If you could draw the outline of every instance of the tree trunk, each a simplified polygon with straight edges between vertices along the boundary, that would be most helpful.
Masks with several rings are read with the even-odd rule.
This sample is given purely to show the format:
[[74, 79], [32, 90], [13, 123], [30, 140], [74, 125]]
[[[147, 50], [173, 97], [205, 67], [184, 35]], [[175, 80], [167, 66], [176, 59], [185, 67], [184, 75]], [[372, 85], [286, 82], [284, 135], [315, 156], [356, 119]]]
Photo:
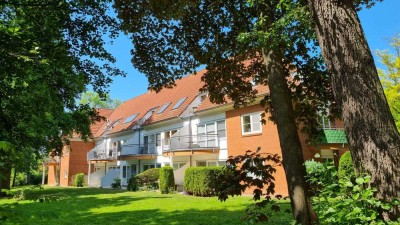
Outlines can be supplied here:
[[[342, 116], [355, 167], [358, 172], [364, 171], [372, 176], [371, 183], [378, 190], [377, 197], [383, 200], [389, 201], [400, 196], [400, 137], [389, 109], [378, 75], [371, 52], [368, 45], [355, 9], [353, 5], [353, 0], [308, 0], [309, 5], [324, 58], [332, 77], [332, 86], [335, 98], [342, 111]], [[394, 210], [391, 216], [399, 216], [398, 210]]]
[[10, 186], [15, 187], [15, 182], [17, 173], [17, 169], [15, 168], [14, 167], [14, 172], [13, 176], [12, 185]]
[[11, 165], [8, 163], [4, 163], [0, 168], [0, 175], [1, 173], [0, 180], [0, 190], [3, 189], [10, 189], [11, 173]]
[[273, 117], [277, 125], [280, 144], [282, 150], [283, 166], [285, 171], [291, 203], [293, 215], [296, 221], [304, 225], [311, 225], [313, 220], [316, 220], [312, 209], [308, 194], [309, 189], [305, 178], [306, 172], [304, 165], [304, 159], [295, 119], [290, 90], [286, 79], [284, 67], [282, 61], [283, 55], [275, 51], [263, 49], [263, 59], [267, 69], [268, 83], [270, 91], [271, 104], [273, 111]]

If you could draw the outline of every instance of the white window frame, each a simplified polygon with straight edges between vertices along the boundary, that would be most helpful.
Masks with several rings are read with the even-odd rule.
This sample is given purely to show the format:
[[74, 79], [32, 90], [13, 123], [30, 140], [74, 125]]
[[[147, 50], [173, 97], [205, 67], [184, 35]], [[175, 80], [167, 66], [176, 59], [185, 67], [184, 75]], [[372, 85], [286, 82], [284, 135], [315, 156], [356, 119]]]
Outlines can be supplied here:
[[[241, 115], [241, 127], [242, 135], [257, 134], [262, 133], [261, 113], [262, 112], [253, 112], [255, 113], [250, 113]], [[248, 116], [250, 117], [250, 132], [245, 132], [244, 129], [244, 117], [245, 117]], [[253, 129], [253, 125], [255, 122], [253, 117], [257, 115], [258, 115], [260, 119], [259, 124], [260, 122], [260, 130], [254, 131]]]
[[[210, 133], [217, 135], [218, 139], [222, 139], [220, 138], [226, 139], [227, 135], [226, 124], [226, 120], [224, 119], [221, 120], [211, 121], [203, 123], [197, 125], [197, 132], [196, 130], [198, 137], [200, 134], [204, 134], [206, 138], [203, 138], [205, 139], [201, 141], [205, 143], [205, 146], [208, 146], [208, 142], [211, 141], [216, 141], [217, 144], [219, 144], [219, 140], [215, 140], [212, 138], [207, 137], [207, 134]], [[224, 122], [224, 125], [225, 137], [220, 137], [218, 134], [218, 122]], [[207, 125], [209, 124], [214, 124], [214, 131], [211, 131], [207, 130]], [[204, 133], [198, 133], [199, 127], [203, 127], [204, 131]]]

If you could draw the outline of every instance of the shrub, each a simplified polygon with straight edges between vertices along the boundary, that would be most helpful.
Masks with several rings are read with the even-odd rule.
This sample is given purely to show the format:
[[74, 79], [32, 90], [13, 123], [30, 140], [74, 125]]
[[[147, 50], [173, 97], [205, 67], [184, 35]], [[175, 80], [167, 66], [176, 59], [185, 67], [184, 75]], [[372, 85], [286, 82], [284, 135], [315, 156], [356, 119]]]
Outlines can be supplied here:
[[84, 185], [84, 179], [85, 177], [83, 173], [80, 173], [75, 175], [74, 184], [77, 187], [83, 187]]
[[137, 177], [139, 180], [140, 186], [144, 187], [145, 190], [151, 190], [158, 189], [158, 185], [159, 173], [160, 168], [151, 168], [153, 169], [149, 169], [137, 175]]
[[117, 178], [114, 179], [114, 183], [111, 184], [111, 187], [114, 189], [121, 189], [121, 179], [117, 177]]
[[160, 175], [159, 182], [160, 190], [162, 194], [166, 194], [174, 192], [175, 187], [175, 183], [173, 170], [174, 169], [169, 166], [164, 166], [166, 167], [162, 167], [159, 172], [159, 177]]
[[130, 191], [138, 191], [140, 186], [140, 181], [138, 177], [136, 176], [134, 176], [130, 178], [128, 182], [127, 190]]
[[339, 179], [341, 179], [347, 176], [351, 176], [354, 175], [354, 169], [353, 162], [351, 156], [350, 151], [346, 151], [341, 157], [339, 161], [338, 173]]
[[[321, 225], [336, 224], [340, 225], [355, 224], [398, 224], [398, 222], [384, 222], [379, 215], [382, 212], [390, 210], [393, 206], [398, 204], [398, 200], [391, 203], [385, 203], [375, 198], [376, 189], [373, 189], [370, 185], [370, 176], [363, 174], [359, 176], [352, 174], [343, 176], [340, 180], [338, 178], [338, 173], [333, 169], [332, 171], [332, 165], [328, 163], [321, 164], [309, 163], [307, 171], [313, 170], [314, 172], [309, 173], [309, 181], [313, 184], [318, 186], [317, 195], [312, 198], [313, 206], [318, 216]], [[331, 179], [327, 179], [327, 174], [331, 175]], [[338, 182], [329, 182], [334, 180], [339, 180]], [[318, 173], [321, 171], [325, 171], [326, 172]]]
[[192, 194], [196, 196], [213, 196], [216, 194], [215, 191], [218, 179], [222, 171], [222, 167], [192, 167], [185, 170], [184, 181], [184, 189], [187, 193]]
[[305, 162], [305, 164], [307, 175], [307, 179], [310, 185], [311, 190], [315, 193], [313, 194], [318, 194], [321, 190], [325, 186], [333, 184], [337, 184], [338, 180], [337, 176], [337, 172], [333, 162], [327, 162], [323, 163], [317, 162], [313, 160], [309, 160]]

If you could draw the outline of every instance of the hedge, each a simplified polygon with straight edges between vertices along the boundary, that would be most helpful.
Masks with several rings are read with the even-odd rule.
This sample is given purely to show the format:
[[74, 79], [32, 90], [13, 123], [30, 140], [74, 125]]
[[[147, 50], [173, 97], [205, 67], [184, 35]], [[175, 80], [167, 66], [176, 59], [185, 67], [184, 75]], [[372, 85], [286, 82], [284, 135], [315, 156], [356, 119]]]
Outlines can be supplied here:
[[344, 177], [348, 177], [354, 174], [354, 169], [353, 162], [351, 156], [350, 151], [346, 151], [341, 157], [339, 161], [338, 173], [339, 179], [342, 179]]
[[159, 172], [160, 168], [151, 168], [153, 169], [149, 169], [135, 176], [139, 179], [139, 182], [140, 186], [141, 186], [148, 190], [154, 189], [158, 189], [158, 184], [157, 182], [159, 178]]
[[74, 185], [77, 187], [83, 187], [85, 182], [84, 179], [85, 179], [85, 175], [82, 173], [78, 173], [80, 174], [76, 174], [74, 180]]
[[169, 166], [165, 166], [160, 169], [159, 174], [160, 178], [159, 179], [159, 184], [161, 193], [164, 194], [173, 193], [175, 188], [175, 183], [173, 170], [174, 169]]
[[215, 196], [215, 188], [219, 177], [222, 171], [222, 167], [191, 167], [186, 169], [184, 177], [184, 190], [189, 194], [197, 196]]

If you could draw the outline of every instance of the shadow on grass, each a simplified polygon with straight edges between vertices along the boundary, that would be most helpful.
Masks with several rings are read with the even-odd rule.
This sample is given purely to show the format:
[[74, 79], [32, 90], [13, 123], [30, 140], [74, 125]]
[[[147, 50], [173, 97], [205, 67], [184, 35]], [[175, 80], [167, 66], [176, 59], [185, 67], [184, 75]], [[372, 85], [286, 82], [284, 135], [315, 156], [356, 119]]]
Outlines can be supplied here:
[[[111, 224], [115, 225], [134, 224], [150, 224], [199, 225], [242, 224], [240, 218], [244, 211], [246, 205], [253, 202], [244, 202], [231, 204], [214, 201], [210, 198], [204, 199], [178, 195], [163, 195], [156, 193], [135, 193], [118, 190], [102, 189], [88, 189], [70, 188], [62, 189], [53, 188], [49, 189], [45, 189], [46, 194], [53, 194], [62, 193], [69, 197], [62, 199], [57, 202], [44, 203], [32, 202], [25, 202], [14, 207], [15, 217], [8, 219], [5, 224], [64, 224], [68, 225], [83, 224]], [[284, 212], [276, 214], [270, 224], [282, 225], [290, 224], [290, 216]], [[283, 210], [290, 207], [290, 203], [282, 203]], [[182, 201], [188, 201], [185, 205]]]

